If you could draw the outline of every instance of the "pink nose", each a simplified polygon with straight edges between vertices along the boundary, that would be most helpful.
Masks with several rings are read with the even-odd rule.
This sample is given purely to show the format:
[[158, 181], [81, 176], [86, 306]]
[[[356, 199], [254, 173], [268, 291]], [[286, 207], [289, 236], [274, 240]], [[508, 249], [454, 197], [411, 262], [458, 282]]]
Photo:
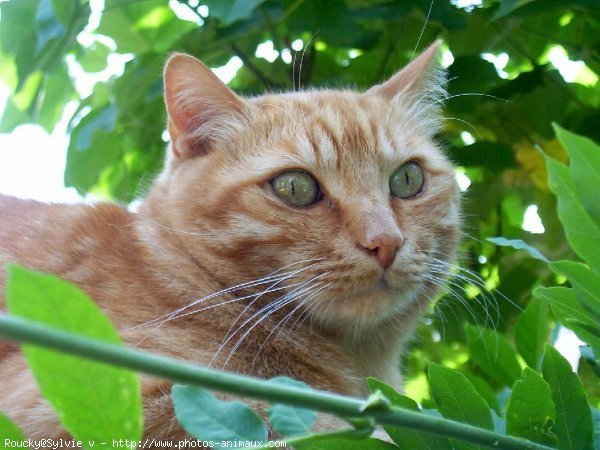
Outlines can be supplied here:
[[394, 262], [397, 252], [403, 243], [403, 238], [401, 234], [397, 233], [386, 233], [374, 236], [368, 239], [367, 243], [362, 245], [368, 252], [377, 258], [378, 262], [384, 270], [389, 268]]

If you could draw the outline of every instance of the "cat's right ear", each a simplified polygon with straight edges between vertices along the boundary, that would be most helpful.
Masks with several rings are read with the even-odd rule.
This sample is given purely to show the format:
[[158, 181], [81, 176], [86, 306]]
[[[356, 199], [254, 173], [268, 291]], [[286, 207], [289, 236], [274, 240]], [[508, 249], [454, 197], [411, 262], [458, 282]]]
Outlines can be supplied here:
[[388, 99], [403, 95], [408, 95], [432, 92], [438, 90], [443, 90], [445, 79], [444, 73], [436, 67], [435, 60], [442, 42], [438, 40], [433, 43], [416, 58], [385, 82], [375, 86], [368, 90], [367, 94], [380, 96]]
[[206, 154], [214, 143], [221, 139], [226, 139], [228, 135], [243, 124], [244, 114], [244, 102], [232, 91], [206, 66], [194, 57], [183, 54], [174, 54], [167, 61], [164, 72], [165, 100], [168, 116], [168, 129], [171, 139], [171, 145], [173, 156], [177, 159], [186, 159]]

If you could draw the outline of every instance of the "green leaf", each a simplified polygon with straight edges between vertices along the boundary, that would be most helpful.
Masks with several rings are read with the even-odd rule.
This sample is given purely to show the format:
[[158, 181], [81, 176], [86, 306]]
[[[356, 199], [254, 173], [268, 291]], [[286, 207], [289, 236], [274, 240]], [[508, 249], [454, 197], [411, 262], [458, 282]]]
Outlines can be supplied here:
[[90, 46], [82, 50], [81, 56], [78, 56], [77, 60], [84, 70], [86, 72], [91, 73], [103, 71], [107, 66], [107, 59], [112, 50], [102, 43], [96, 41]]
[[319, 441], [311, 441], [310, 443], [294, 446], [298, 450], [394, 450], [394, 449], [398, 450], [398, 447], [390, 443], [372, 438], [367, 438], [365, 439], [356, 440], [350, 439], [323, 439]]
[[593, 330], [597, 329], [598, 325], [592, 318], [590, 314], [583, 308], [574, 290], [563, 287], [556, 287], [548, 288], [538, 287], [533, 294], [534, 296], [548, 302], [553, 312], [562, 325], [572, 330], [582, 340], [589, 344], [593, 348], [595, 353], [600, 353], [600, 338]]
[[35, 110], [38, 101], [43, 90], [43, 76], [41, 72], [35, 72], [28, 76], [20, 85], [18, 92], [9, 98], [0, 124], [0, 132], [10, 132], [22, 122], [33, 122], [32, 112]]
[[464, 375], [457, 371], [429, 362], [429, 377], [431, 393], [439, 411], [444, 417], [490, 430], [494, 430], [492, 418], [488, 405]]
[[499, 416], [497, 412], [495, 410], [491, 410], [493, 422], [494, 422], [494, 430], [498, 433], [502, 434], [506, 434], [506, 419], [503, 417]]
[[[583, 264], [573, 261], [558, 261], [550, 264], [550, 268], [556, 273], [566, 277], [575, 288], [577, 294], [580, 301], [588, 308], [600, 319], [600, 276]], [[598, 328], [600, 331], [600, 324]]]
[[209, 441], [215, 441], [215, 448], [221, 448], [220, 441], [246, 440], [263, 442], [267, 440], [267, 430], [262, 420], [258, 414], [244, 403], [239, 401], [221, 401], [204, 389], [180, 385], [173, 385], [172, 394], [177, 419], [184, 429], [193, 436], [199, 439]]
[[581, 356], [584, 360], [589, 365], [596, 376], [600, 378], [600, 360], [595, 354], [593, 350], [588, 346], [581, 346], [579, 347], [581, 354]]
[[580, 379], [573, 371], [569, 363], [554, 347], [546, 344], [542, 370], [543, 376], [549, 385], [556, 410], [556, 416], [555, 425], [552, 430], [559, 439], [559, 448], [564, 449], [579, 450], [591, 448], [593, 432], [593, 427], [590, 407]]
[[590, 323], [591, 318], [588, 312], [583, 309], [575, 293], [574, 289], [563, 287], [539, 287], [533, 292], [534, 297], [539, 298], [548, 302], [556, 316], [562, 323], [570, 318], [582, 323]]
[[30, 121], [29, 115], [18, 107], [15, 102], [13, 97], [9, 97], [6, 101], [5, 105], [4, 110], [0, 119], [0, 133], [9, 133], [13, 131], [16, 127], [22, 124]]
[[23, 0], [15, 2], [3, 2], [0, 7], [2, 22], [2, 27], [0, 27], [0, 43], [4, 51], [9, 54], [16, 53], [21, 46], [26, 42], [29, 34], [35, 31], [35, 24], [36, 10], [39, 5], [39, 0]]
[[577, 194], [573, 179], [567, 167], [563, 164], [550, 157], [545, 156], [549, 180], [549, 187], [558, 198], [558, 214], [565, 231], [569, 244], [578, 255], [582, 258], [596, 271], [600, 271], [600, 224], [593, 220], [582, 204]]
[[591, 408], [592, 412], [592, 416], [594, 425], [594, 435], [593, 446], [594, 450], [600, 450], [600, 410], [599, 410], [595, 408]]
[[[34, 67], [47, 72], [53, 72], [57, 66], [64, 64], [63, 60], [65, 56], [77, 43], [77, 36], [87, 23], [90, 12], [89, 2], [71, 2], [69, 21], [65, 24], [57, 18], [52, 0], [39, 0], [35, 16], [36, 21], [34, 29], [37, 35], [35, 41], [35, 53], [27, 55], [34, 61]], [[59, 15], [66, 12], [59, 7]]]
[[36, 30], [36, 11], [39, 5], [39, 0], [22, 0], [20, 1], [4, 2], [0, 4], [0, 11], [2, 26], [0, 26], [0, 44], [5, 55], [2, 56], [12, 56], [16, 65], [17, 77], [18, 81], [16, 89], [18, 91], [27, 78], [29, 74], [35, 70], [36, 64], [36, 59], [31, 56], [36, 54], [37, 35]]
[[[9, 444], [13, 442], [22, 442], [26, 440], [22, 433], [19, 429], [8, 417], [1, 413], [0, 414], [0, 450], [15, 448], [14, 446], [10, 445], [5, 445], [8, 440]], [[27, 447], [18, 447], [21, 448], [30, 448], [26, 446]]]
[[73, 17], [76, 12], [77, 6], [77, 2], [67, 2], [60, 0], [51, 0], [53, 11], [54, 9], [54, 14], [58, 20], [62, 22], [65, 25], [69, 25]]
[[548, 320], [548, 307], [546, 303], [538, 298], [534, 298], [527, 306], [524, 311], [520, 314], [515, 327], [515, 340], [518, 351], [529, 366], [536, 370], [540, 370], [544, 346], [548, 340], [550, 332], [550, 324]]
[[46, 77], [44, 81], [42, 99], [37, 105], [33, 113], [34, 122], [39, 124], [51, 133], [63, 114], [65, 104], [71, 100], [76, 99], [76, 92], [66, 68], [67, 67], [59, 67]]
[[[62, 424], [79, 441], [96, 441], [96, 448], [112, 448], [112, 439], [140, 440], [142, 433], [142, 408], [140, 383], [136, 374], [126, 370], [32, 346], [24, 345], [23, 351], [42, 393], [56, 411]], [[9, 312], [14, 315], [56, 327], [66, 331], [116, 344], [122, 343], [115, 329], [108, 319], [87, 295], [74, 286], [53, 276], [31, 271], [15, 265], [8, 265], [7, 304]]]
[[64, 37], [67, 32], [67, 28], [60, 22], [56, 20], [56, 19], [51, 0], [39, 0], [36, 16], [38, 39], [37, 46], [40, 51], [46, 43], [54, 39], [58, 39]]
[[392, 405], [401, 407], [406, 408], [413, 409], [416, 404], [413, 400], [399, 393], [393, 388], [382, 381], [372, 377], [368, 377], [367, 381], [369, 388], [372, 393], [379, 391], [390, 401]]
[[361, 412], [374, 409], [379, 410], [389, 410], [390, 402], [381, 391], [376, 391], [371, 393], [368, 398], [364, 402], [361, 408]]
[[383, 410], [390, 410], [390, 402], [386, 396], [380, 391], [376, 391], [371, 393], [364, 402], [359, 411], [363, 412], [374, 409]]
[[204, 3], [209, 7], [209, 15], [218, 19], [221, 20], [223, 26], [229, 25], [239, 20], [249, 18], [254, 10], [266, 0], [205, 0]]
[[81, 120], [75, 128], [72, 133], [67, 153], [67, 163], [64, 176], [66, 186], [76, 187], [83, 194], [97, 184], [103, 172], [107, 166], [115, 165], [119, 160], [122, 150], [122, 137], [118, 132], [114, 131], [117, 112], [114, 105], [107, 105], [102, 108], [97, 108]]
[[[450, 442], [446, 439], [433, 435], [391, 426], [384, 426], [384, 429], [392, 439], [399, 447], [414, 450], [451, 450]], [[379, 380], [369, 377], [368, 384], [371, 392], [380, 391], [395, 406], [408, 409], [414, 411], [419, 411], [418, 404], [408, 397], [402, 395], [397, 392], [391, 387]]]
[[502, 410], [498, 402], [497, 394], [489, 385], [484, 379], [469, 372], [465, 370], [461, 370], [461, 372], [467, 379], [474, 386], [477, 391], [484, 399], [490, 408], [498, 412]]
[[[281, 404], [275, 404], [267, 410], [269, 421], [273, 429], [285, 437], [297, 436], [310, 433], [312, 427], [316, 420], [316, 412], [312, 410]], [[310, 390], [309, 386], [302, 382], [288, 377], [281, 376], [269, 380], [268, 383]]]
[[515, 356], [515, 352], [504, 336], [486, 328], [480, 327], [469, 326], [466, 329], [470, 352], [471, 356], [481, 370], [485, 372], [490, 377], [508, 386], [512, 386], [519, 377], [521, 372], [521, 368]]
[[600, 147], [589, 139], [570, 132], [562, 128], [558, 124], [553, 124], [554, 129], [558, 139], [569, 155], [569, 167], [578, 196], [590, 216], [596, 223], [600, 224], [600, 202], [598, 202], [598, 188], [600, 185]]
[[551, 397], [550, 387], [538, 373], [529, 368], [525, 368], [522, 377], [514, 384], [507, 410], [507, 431], [509, 435], [521, 437], [536, 442], [555, 447], [558, 443], [556, 436], [552, 434], [550, 430], [555, 420], [555, 407]]
[[487, 240], [499, 246], [511, 247], [518, 250], [524, 250], [528, 252], [530, 256], [536, 259], [548, 262], [548, 260], [540, 251], [524, 242], [525, 241], [518, 239], [514, 239], [510, 240], [502, 237], [494, 237], [492, 238], [488, 238]]
[[492, 20], [497, 20], [502, 18], [510, 14], [515, 10], [533, 1], [534, 0], [503, 0], [500, 2], [500, 6], [493, 16]]
[[171, 50], [171, 46], [184, 34], [197, 27], [193, 22], [179, 20], [174, 13], [163, 0], [147, 0], [140, 2], [124, 2], [120, 0], [107, 0], [105, 5], [100, 24], [95, 33], [107, 36], [113, 39], [117, 45], [118, 53], [134, 53], [138, 55], [151, 52], [162, 53]]

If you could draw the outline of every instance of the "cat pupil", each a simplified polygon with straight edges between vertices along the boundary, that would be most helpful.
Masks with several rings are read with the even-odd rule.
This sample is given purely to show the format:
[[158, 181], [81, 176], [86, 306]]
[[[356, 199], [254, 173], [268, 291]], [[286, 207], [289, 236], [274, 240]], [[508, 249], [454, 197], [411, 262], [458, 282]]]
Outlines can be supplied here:
[[424, 184], [424, 173], [418, 164], [414, 161], [409, 161], [396, 170], [392, 175], [390, 179], [390, 191], [393, 196], [400, 198], [410, 198], [415, 196], [421, 192]]
[[320, 198], [320, 193], [319, 186], [316, 180], [307, 172], [299, 170], [291, 170], [293, 171], [283, 172], [272, 180], [271, 184], [276, 195], [282, 200], [290, 205], [299, 207], [308, 206], [317, 202]]

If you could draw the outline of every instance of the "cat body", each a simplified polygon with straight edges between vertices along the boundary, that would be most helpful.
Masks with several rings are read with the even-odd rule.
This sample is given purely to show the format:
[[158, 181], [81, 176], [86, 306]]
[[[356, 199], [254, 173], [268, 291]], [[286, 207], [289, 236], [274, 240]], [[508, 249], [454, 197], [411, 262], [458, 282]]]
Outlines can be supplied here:
[[[459, 232], [458, 192], [451, 164], [432, 140], [439, 126], [439, 107], [443, 81], [432, 66], [435, 44], [390, 80], [363, 93], [329, 90], [267, 95], [250, 99], [240, 99], [198, 61], [185, 55], [173, 55], [165, 69], [165, 91], [171, 141], [165, 168], [137, 212], [112, 204], [82, 205], [46, 204], [0, 196], [0, 260], [55, 274], [79, 286], [91, 296], [116, 324], [126, 345], [210, 366], [265, 378], [286, 374], [321, 389], [357, 396], [367, 394], [365, 378], [372, 375], [400, 388], [398, 356], [422, 314], [443, 283], [440, 267], [454, 258]], [[17, 345], [0, 341], [0, 406], [32, 439], [65, 436], [49, 406], [41, 397]], [[144, 376], [145, 432], [147, 437], [181, 439], [186, 435], [174, 421], [169, 383]], [[0, 284], [4, 287], [6, 274], [0, 272]], [[0, 296], [0, 310], [6, 303]]]

